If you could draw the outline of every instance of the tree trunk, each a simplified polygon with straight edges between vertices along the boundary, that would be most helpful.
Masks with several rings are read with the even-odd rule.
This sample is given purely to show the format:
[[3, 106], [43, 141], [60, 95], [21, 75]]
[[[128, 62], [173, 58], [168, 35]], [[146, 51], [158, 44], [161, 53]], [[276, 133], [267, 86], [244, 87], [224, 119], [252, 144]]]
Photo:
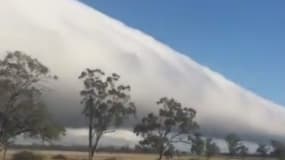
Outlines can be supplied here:
[[2, 160], [6, 160], [7, 146], [5, 146], [4, 145], [3, 150]]
[[163, 155], [162, 151], [161, 153], [160, 151], [158, 160], [161, 160]]
[[93, 122], [92, 124], [93, 120], [93, 110], [91, 106], [88, 108], [90, 109], [89, 122], [89, 146], [88, 150], [89, 156], [89, 160], [92, 160], [93, 159], [92, 152], [93, 137]]
[[93, 160], [94, 158], [94, 156], [97, 150], [99, 142], [103, 134], [102, 132], [100, 133], [98, 133], [95, 140], [94, 147], [93, 145], [91, 153]]
[[159, 157], [158, 160], [161, 160], [163, 156], [164, 152], [163, 144], [161, 144], [159, 153]]
[[88, 150], [89, 156], [89, 160], [92, 160], [93, 156], [92, 158], [92, 150], [93, 136], [93, 132], [92, 134], [93, 130], [92, 124], [93, 118], [91, 115], [89, 118], [89, 145]]
[[89, 140], [88, 152], [89, 156], [88, 155], [89, 160], [92, 160], [93, 158], [92, 152], [93, 142], [93, 115], [94, 117], [93, 110], [93, 99], [92, 97], [88, 97], [90, 98], [87, 104], [87, 107], [90, 107], [88, 108], [89, 110], [89, 136], [88, 140]]

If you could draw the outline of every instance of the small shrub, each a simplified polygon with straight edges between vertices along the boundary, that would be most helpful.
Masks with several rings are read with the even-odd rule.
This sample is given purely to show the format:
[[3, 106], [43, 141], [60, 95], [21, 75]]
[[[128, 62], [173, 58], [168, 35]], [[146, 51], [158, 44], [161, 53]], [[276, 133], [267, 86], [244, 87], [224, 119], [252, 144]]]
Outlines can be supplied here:
[[67, 157], [63, 156], [65, 155], [57, 154], [59, 155], [54, 155], [52, 158], [52, 159], [57, 160], [67, 160]]
[[36, 154], [32, 153], [34, 152], [25, 151], [21, 151], [21, 152], [16, 153], [12, 156], [12, 160], [42, 160], [44, 159], [43, 156]]

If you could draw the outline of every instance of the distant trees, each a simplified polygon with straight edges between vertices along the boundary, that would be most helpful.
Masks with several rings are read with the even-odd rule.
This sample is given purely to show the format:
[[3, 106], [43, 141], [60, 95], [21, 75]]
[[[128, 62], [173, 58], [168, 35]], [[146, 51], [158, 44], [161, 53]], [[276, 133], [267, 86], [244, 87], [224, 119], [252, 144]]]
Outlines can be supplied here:
[[269, 151], [269, 147], [267, 145], [263, 144], [259, 144], [258, 148], [256, 149], [256, 153], [260, 155], [261, 156], [266, 157], [267, 156]]
[[149, 148], [159, 154], [159, 160], [161, 160], [163, 156], [167, 156], [168, 155], [175, 150], [175, 143], [182, 143], [191, 144], [189, 136], [193, 133], [194, 130], [198, 129], [198, 124], [194, 120], [196, 115], [196, 111], [191, 108], [183, 107], [181, 103], [177, 102], [175, 99], [171, 98], [164, 97], [159, 99], [157, 103], [161, 107], [158, 114], [150, 113], [146, 116], [142, 118], [141, 122], [134, 127], [134, 132], [136, 135], [140, 135], [144, 138], [139, 142], [141, 146], [145, 148]]
[[220, 153], [220, 150], [218, 146], [211, 138], [209, 138], [201, 137], [203, 136], [199, 133], [195, 133], [194, 136], [191, 137], [191, 144], [192, 142], [191, 148], [191, 152], [197, 155], [205, 155], [207, 158], [208, 160], [211, 157]]
[[208, 160], [209, 159], [211, 159], [209, 158], [220, 153], [220, 150], [217, 144], [214, 142], [213, 141], [211, 138], [207, 138], [206, 140], [205, 147], [205, 154]]
[[282, 143], [274, 140], [273, 141], [272, 139], [271, 144], [273, 148], [273, 150], [271, 154], [281, 160], [284, 160], [285, 158], [285, 144]]
[[17, 135], [23, 135], [35, 137], [39, 137], [44, 140], [48, 140], [57, 138], [64, 132], [63, 128], [57, 125], [52, 121], [45, 105], [41, 100], [42, 85], [45, 80], [52, 79], [57, 79], [57, 77], [50, 74], [48, 67], [47, 67], [37, 60], [19, 51], [9, 52], [4, 58], [0, 60], [0, 102], [1, 100], [0, 109], [0, 142], [4, 150], [4, 160], [7, 147]]
[[227, 143], [228, 147], [229, 153], [231, 156], [241, 156], [243, 159], [248, 153], [248, 149], [242, 142], [240, 138], [236, 135], [232, 133], [232, 134], [227, 135], [225, 139]]
[[236, 135], [232, 133], [230, 134], [225, 137], [225, 140], [227, 144], [229, 153], [231, 156], [235, 156], [238, 155], [241, 144], [241, 139]]
[[203, 139], [201, 134], [200, 133], [196, 133], [192, 136], [190, 136], [191, 142], [192, 143], [191, 146], [191, 152], [197, 155], [202, 155], [204, 153], [205, 141]]
[[239, 154], [242, 158], [243, 159], [244, 159], [246, 155], [247, 155], [249, 150], [247, 149], [249, 148], [244, 145], [241, 145], [239, 149]]
[[89, 131], [89, 160], [93, 158], [98, 146], [99, 142], [101, 138], [104, 134], [109, 132], [113, 132], [114, 126], [117, 127], [121, 125], [125, 119], [127, 119], [130, 115], [134, 115], [136, 112], [136, 108], [134, 103], [130, 102], [130, 96], [129, 92], [131, 89], [129, 85], [118, 85], [120, 77], [118, 74], [113, 73], [112, 75], [106, 76], [102, 70], [98, 69], [85, 69], [78, 78], [83, 81], [84, 87], [80, 94], [82, 97], [82, 102], [85, 106], [83, 113], [88, 119]]

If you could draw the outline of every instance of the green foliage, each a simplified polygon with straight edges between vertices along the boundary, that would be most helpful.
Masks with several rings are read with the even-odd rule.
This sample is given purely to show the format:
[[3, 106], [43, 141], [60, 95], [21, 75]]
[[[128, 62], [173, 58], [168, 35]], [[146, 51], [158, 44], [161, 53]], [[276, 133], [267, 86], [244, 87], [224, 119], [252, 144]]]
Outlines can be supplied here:
[[243, 143], [242, 145], [242, 141], [237, 135], [233, 134], [229, 134], [225, 139], [227, 143], [229, 151], [229, 154], [232, 156], [238, 156], [238, 155], [242, 157], [245, 157], [248, 153], [248, 149]]
[[86, 105], [83, 112], [85, 116], [89, 117], [93, 117], [93, 125], [95, 129], [105, 131], [109, 127], [113, 125], [118, 126], [122, 124], [123, 120], [125, 120], [130, 114], [134, 114], [136, 110], [134, 103], [130, 102], [130, 97], [129, 92], [131, 88], [127, 85], [119, 85], [115, 84], [120, 80], [120, 76], [114, 73], [111, 76], [105, 77], [105, 73], [98, 69], [92, 70], [88, 69], [82, 72], [79, 78], [83, 79], [84, 87], [85, 87], [80, 93], [83, 98], [82, 103]]
[[273, 140], [272, 139], [271, 144], [273, 148], [273, 150], [272, 155], [276, 157], [280, 160], [285, 160], [285, 145], [283, 143]]
[[[54, 128], [54, 125], [51, 121], [50, 116], [45, 105], [41, 100], [41, 96], [43, 88], [43, 81], [51, 79], [57, 79], [57, 77], [50, 74], [49, 69], [37, 60], [18, 51], [15, 52], [10, 52], [5, 56], [3, 60], [0, 60], [0, 98], [1, 102], [0, 107], [0, 140], [1, 144], [5, 146], [9, 144], [15, 137], [19, 135], [24, 134], [28, 136], [39, 136], [39, 135], [48, 139], [53, 137], [48, 137], [51, 135], [44, 132], [47, 129]], [[57, 134], [61, 134], [62, 129], [56, 133]]]
[[21, 151], [23, 152], [19, 152], [15, 154], [12, 156], [12, 160], [42, 160], [45, 158], [41, 155], [35, 154], [33, 152], [25, 151]]
[[259, 144], [259, 145], [256, 151], [259, 155], [263, 156], [267, 156], [267, 155], [269, 151], [269, 147], [267, 145], [263, 144]]
[[56, 140], [60, 138], [60, 136], [66, 135], [65, 134], [65, 128], [50, 120], [51, 121], [46, 122], [46, 123], [43, 128], [42, 126], [41, 129], [39, 131], [39, 137], [43, 142], [47, 142], [52, 143], [53, 140]]
[[82, 102], [85, 106], [83, 113], [89, 120], [89, 155], [90, 160], [93, 156], [95, 151], [96, 151], [99, 141], [104, 134], [111, 131], [110, 129], [120, 126], [124, 121], [124, 120], [128, 119], [130, 115], [134, 115], [136, 112], [136, 108], [134, 103], [130, 102], [130, 95], [129, 93], [131, 89], [129, 85], [117, 85], [120, 79], [119, 75], [114, 73], [109, 76], [105, 76], [105, 74], [102, 70], [98, 69], [88, 69], [84, 70], [78, 78], [83, 80], [84, 88], [80, 93], [82, 97]]
[[178, 143], [185, 143], [190, 144], [190, 140], [189, 136], [194, 132], [192, 131], [198, 129], [198, 124], [194, 120], [196, 115], [196, 111], [192, 108], [182, 107], [181, 103], [177, 102], [176, 99], [163, 97], [156, 103], [161, 107], [158, 115], [152, 114], [154, 113], [149, 113], [147, 116], [142, 118], [141, 123], [137, 124], [134, 128], [134, 132], [137, 135], [141, 135], [144, 139], [139, 142], [141, 146], [151, 149], [159, 154], [159, 159], [161, 159], [163, 155], [168, 152], [175, 149], [173, 144]]
[[193, 137], [192, 135], [190, 138], [192, 143], [191, 148], [191, 152], [197, 155], [202, 155], [204, 151], [205, 143], [203, 139], [202, 138], [201, 134], [197, 133], [195, 133]]
[[215, 142], [213, 142], [211, 138], [207, 138], [205, 146], [205, 154], [208, 158], [218, 154], [220, 153], [220, 149]]
[[239, 150], [241, 146], [241, 140], [237, 135], [233, 134], [228, 134], [230, 135], [227, 135], [225, 139], [227, 143], [229, 152], [229, 154], [233, 156], [238, 154], [239, 152]]

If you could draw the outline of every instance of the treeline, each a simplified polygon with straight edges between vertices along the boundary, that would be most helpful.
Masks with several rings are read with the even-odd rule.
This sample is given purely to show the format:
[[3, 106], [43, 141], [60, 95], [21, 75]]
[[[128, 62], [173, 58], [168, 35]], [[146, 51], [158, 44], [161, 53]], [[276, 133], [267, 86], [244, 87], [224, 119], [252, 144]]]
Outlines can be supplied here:
[[[51, 74], [49, 68], [36, 59], [18, 51], [14, 52], [9, 52], [0, 62], [0, 142], [3, 149], [3, 159], [5, 159], [7, 148], [12, 145], [17, 136], [22, 135], [28, 137], [37, 138], [45, 142], [50, 142], [61, 137], [65, 134], [65, 129], [61, 126], [53, 121], [43, 100], [44, 98], [42, 93], [46, 90], [44, 82], [57, 80], [58, 76]], [[189, 146], [189, 153], [197, 155], [203, 155], [208, 158], [220, 154], [220, 148], [212, 138], [204, 137], [199, 131], [199, 124], [195, 121], [197, 114], [196, 109], [184, 105], [171, 97], [162, 97], [153, 103], [160, 109], [155, 113], [148, 113], [137, 124], [133, 126], [133, 133], [143, 138], [134, 149], [126, 148], [104, 148], [109, 151], [112, 149], [117, 152], [130, 152], [157, 153], [160, 160], [164, 156], [170, 158], [176, 154], [182, 154], [177, 148], [177, 144], [183, 144]], [[89, 131], [87, 148], [77, 148], [78, 150], [87, 149], [89, 156], [89, 160], [93, 159], [95, 153], [105, 149], [99, 147], [100, 141], [106, 133], [114, 132], [118, 128], [126, 122], [136, 118], [137, 111], [136, 106], [131, 97], [131, 85], [120, 83], [120, 75], [115, 73], [107, 74], [100, 69], [93, 69], [87, 68], [82, 71], [78, 78], [82, 83], [82, 89], [79, 94], [81, 97], [81, 103], [83, 106], [82, 113], [88, 121], [87, 125]], [[248, 155], [248, 148], [236, 134], [230, 134], [224, 138], [227, 143], [230, 156], [238, 156], [243, 158]], [[273, 140], [272, 144], [274, 156], [283, 157], [284, 151], [283, 144]], [[257, 151], [258, 155], [267, 156], [269, 153], [269, 146], [264, 145], [260, 145]]]
[[[88, 152], [88, 147], [85, 145], [68, 146], [66, 145], [41, 145], [39, 144], [25, 145], [14, 144], [10, 146], [10, 149], [23, 150], [45, 150], [52, 151], [56, 150], [65, 151], [71, 151], [84, 152]], [[126, 146], [100, 146], [99, 148], [98, 146], [97, 152], [118, 153], [138, 153], [153, 154], [156, 152], [149, 150], [141, 150], [141, 148]], [[189, 153], [180, 151], [176, 150], [176, 155], [186, 155]]]

